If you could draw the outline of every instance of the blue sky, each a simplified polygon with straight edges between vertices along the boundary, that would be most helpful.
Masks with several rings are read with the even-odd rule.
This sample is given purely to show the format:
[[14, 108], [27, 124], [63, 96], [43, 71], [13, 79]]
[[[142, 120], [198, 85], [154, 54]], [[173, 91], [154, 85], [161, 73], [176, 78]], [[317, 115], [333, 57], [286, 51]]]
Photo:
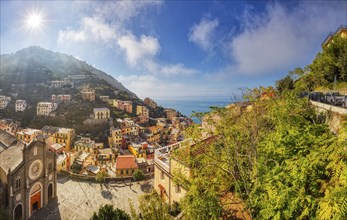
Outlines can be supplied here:
[[[20, 49], [33, 45], [72, 55], [113, 76], [141, 98], [148, 96], [157, 99], [179, 99], [195, 97], [231, 97], [239, 92], [240, 88], [274, 85], [275, 81], [286, 75], [290, 70], [307, 65], [314, 59], [315, 54], [321, 50], [320, 44], [328, 34], [347, 22], [347, 1], [232, 1], [1, 1], [1, 54], [12, 53]], [[41, 21], [38, 27], [31, 28], [27, 21], [34, 14], [40, 14]]]

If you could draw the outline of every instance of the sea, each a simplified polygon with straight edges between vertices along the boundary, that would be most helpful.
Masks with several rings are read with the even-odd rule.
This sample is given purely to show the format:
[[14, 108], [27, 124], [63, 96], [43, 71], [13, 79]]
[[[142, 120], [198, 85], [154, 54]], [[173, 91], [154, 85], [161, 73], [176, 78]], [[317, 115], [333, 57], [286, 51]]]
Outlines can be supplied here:
[[195, 99], [173, 100], [156, 100], [157, 103], [165, 108], [171, 108], [175, 109], [184, 115], [188, 117], [192, 118], [193, 121], [198, 124], [201, 124], [201, 121], [197, 118], [191, 115], [195, 112], [201, 113], [208, 112], [212, 109], [209, 107], [224, 107], [232, 103], [233, 102], [232, 100], [227, 98], [223, 99], [203, 99], [199, 98], [201, 99]]

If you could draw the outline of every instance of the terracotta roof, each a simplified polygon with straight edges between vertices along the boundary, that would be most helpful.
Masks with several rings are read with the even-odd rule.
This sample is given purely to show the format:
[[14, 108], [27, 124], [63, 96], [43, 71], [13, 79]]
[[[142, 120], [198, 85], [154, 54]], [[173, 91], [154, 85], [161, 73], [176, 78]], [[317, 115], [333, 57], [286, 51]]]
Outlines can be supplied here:
[[117, 157], [116, 164], [116, 168], [117, 170], [122, 169], [137, 169], [138, 167], [138, 166], [135, 161], [135, 159], [133, 155], [121, 155]]

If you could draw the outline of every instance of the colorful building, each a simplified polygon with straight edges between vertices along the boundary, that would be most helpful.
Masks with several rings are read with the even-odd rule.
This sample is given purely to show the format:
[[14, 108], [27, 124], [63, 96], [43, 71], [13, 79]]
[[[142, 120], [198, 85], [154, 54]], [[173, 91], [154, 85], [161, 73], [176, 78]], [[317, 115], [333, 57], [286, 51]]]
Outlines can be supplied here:
[[145, 106], [138, 105], [136, 108], [136, 115], [138, 115], [140, 119], [140, 123], [143, 123], [148, 122], [149, 118], [149, 111], [147, 107]]
[[109, 144], [109, 146], [114, 147], [120, 148], [122, 145], [123, 139], [122, 130], [119, 128], [111, 127], [110, 130], [110, 136], [108, 140]]
[[176, 149], [180, 148], [184, 146], [184, 142], [179, 142], [165, 147], [159, 148], [155, 150], [154, 163], [154, 187], [163, 200], [171, 205], [174, 201], [178, 202], [184, 197], [186, 193], [186, 189], [179, 185], [174, 182], [173, 177], [173, 173], [179, 171], [186, 177], [190, 177], [190, 169], [182, 164], [181, 164], [176, 160], [172, 157], [172, 151]]
[[160, 142], [161, 134], [161, 129], [159, 127], [155, 126], [149, 126], [151, 127], [147, 127], [146, 132], [144, 135], [147, 142], [151, 144], [155, 143], [159, 143]]
[[132, 176], [134, 172], [138, 169], [138, 166], [133, 155], [121, 155], [117, 157], [116, 164], [116, 176], [127, 177]]
[[109, 119], [110, 117], [110, 110], [107, 108], [95, 108], [93, 109], [94, 115], [94, 119]]
[[70, 151], [71, 149], [72, 141], [75, 135], [75, 133], [74, 129], [66, 128], [59, 128], [57, 132], [53, 134], [53, 143], [58, 143], [64, 146], [66, 151]]
[[94, 153], [95, 145], [95, 141], [92, 140], [88, 137], [83, 137], [79, 139], [79, 140], [75, 142], [74, 147], [75, 151], [81, 151], [85, 152]]
[[131, 114], [133, 110], [133, 105], [132, 101], [125, 101], [114, 99], [113, 102], [113, 106], [118, 109], [125, 111], [126, 111], [126, 112]]
[[86, 88], [82, 90], [81, 93], [82, 99], [85, 101], [95, 101], [95, 90], [91, 88]]
[[102, 149], [96, 149], [97, 155], [96, 153], [97, 165], [105, 165], [109, 163], [113, 163], [115, 159], [115, 155], [112, 149], [110, 148], [106, 148]]
[[147, 143], [138, 144], [134, 143], [130, 143], [128, 146], [128, 150], [133, 154], [135, 158], [146, 158], [146, 152], [145, 148], [147, 144]]
[[19, 130], [20, 122], [12, 120], [13, 119], [7, 119], [5, 118], [0, 120], [0, 130], [3, 130], [12, 135], [15, 135], [18, 130]]
[[20, 140], [25, 142], [28, 143], [32, 142], [37, 136], [38, 135], [42, 133], [40, 130], [27, 128], [28, 129], [26, 129], [16, 132], [16, 136], [17, 140]]

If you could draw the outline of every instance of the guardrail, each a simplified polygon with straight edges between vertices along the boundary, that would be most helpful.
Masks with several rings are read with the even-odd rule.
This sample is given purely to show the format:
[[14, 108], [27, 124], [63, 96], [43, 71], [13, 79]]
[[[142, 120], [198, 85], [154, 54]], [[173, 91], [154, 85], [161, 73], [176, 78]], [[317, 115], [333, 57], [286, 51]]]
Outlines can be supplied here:
[[[75, 179], [85, 181], [97, 182], [94, 176], [79, 174], [74, 173], [62, 170], [58, 173], [61, 175], [68, 176], [72, 179]], [[131, 176], [127, 176], [129, 177], [105, 177], [105, 181], [103, 182], [118, 181], [134, 181], [133, 177]], [[148, 173], [144, 174], [144, 180], [150, 179], [153, 178], [154, 174], [154, 172], [150, 172], [152, 173]]]
[[328, 104], [315, 101], [311, 100], [310, 101], [311, 103], [317, 107], [326, 111], [329, 111], [340, 114], [347, 115], [347, 108], [343, 108], [341, 107]]

